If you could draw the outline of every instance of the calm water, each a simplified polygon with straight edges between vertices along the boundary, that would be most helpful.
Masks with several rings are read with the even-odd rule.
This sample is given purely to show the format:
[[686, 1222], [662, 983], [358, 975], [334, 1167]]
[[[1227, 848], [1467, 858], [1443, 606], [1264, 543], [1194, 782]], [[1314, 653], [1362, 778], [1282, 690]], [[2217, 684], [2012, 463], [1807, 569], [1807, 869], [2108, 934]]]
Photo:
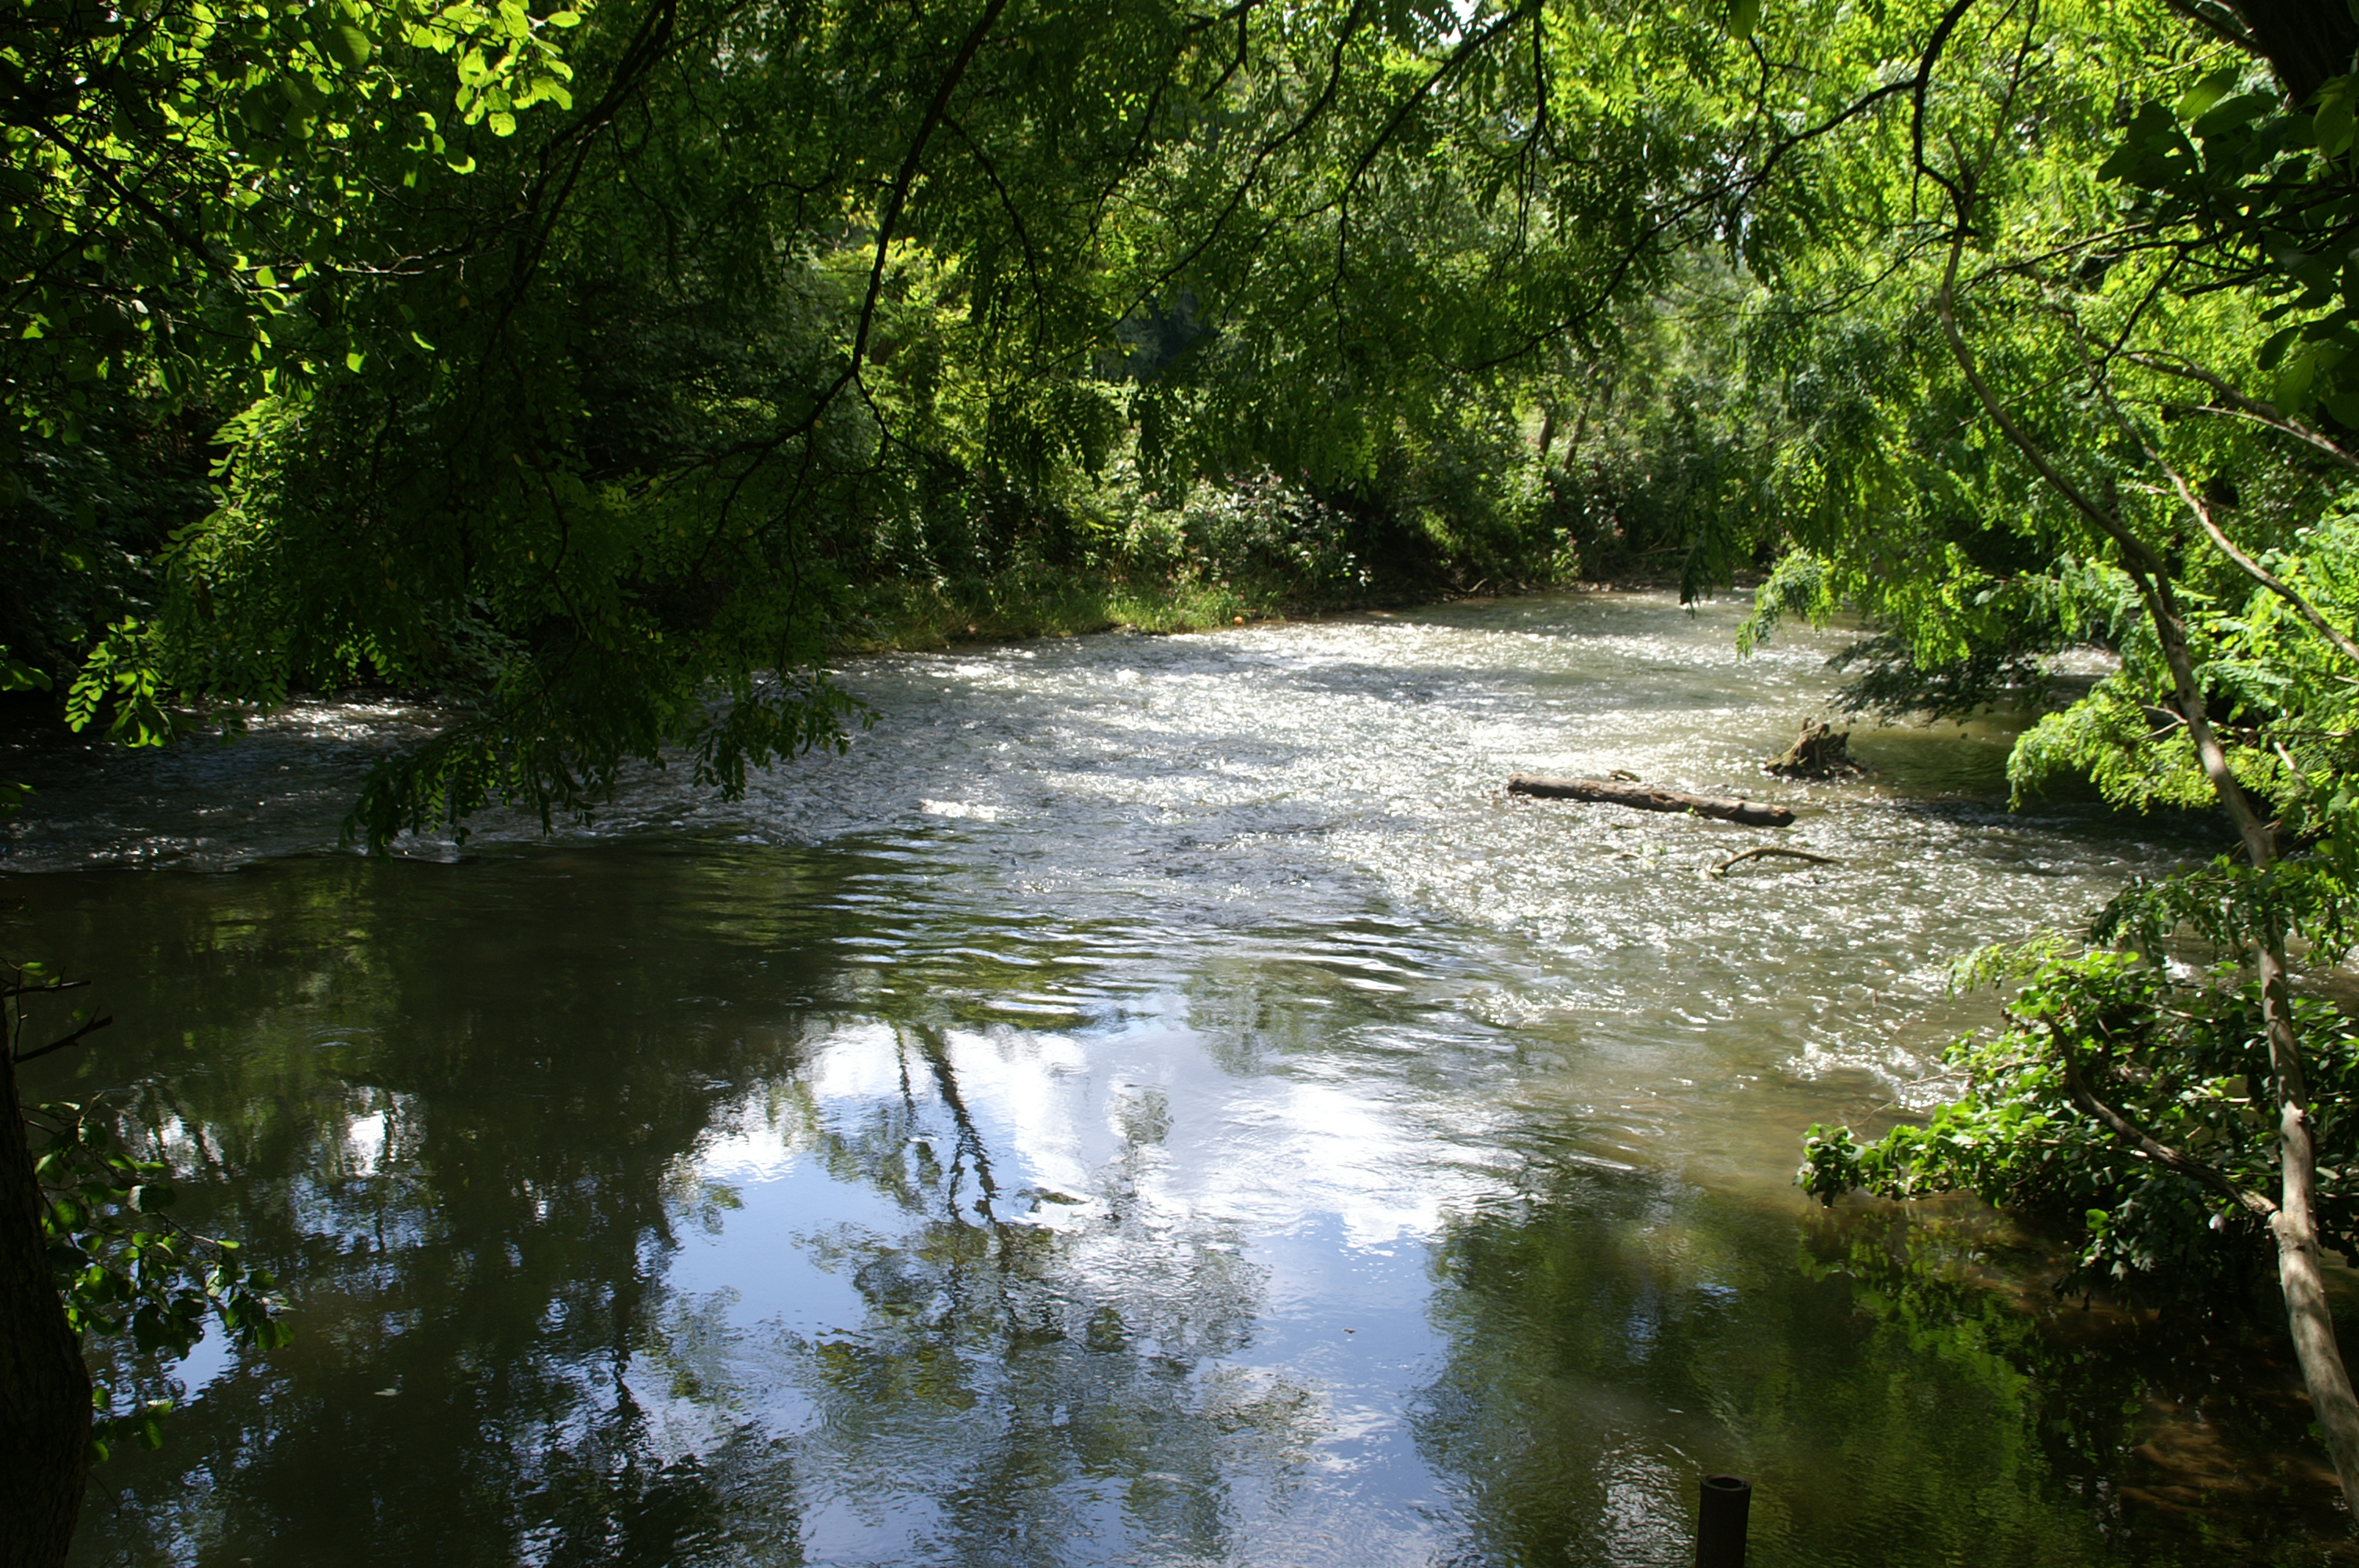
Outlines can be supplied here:
[[[1821, 1218], [1789, 1185], [1802, 1126], [1924, 1101], [1940, 1042], [1993, 1007], [1942, 995], [1942, 966], [1974, 945], [2080, 918], [2125, 876], [2206, 849], [2196, 827], [2116, 825], [2083, 806], [2005, 813], [2002, 729], [1891, 730], [1858, 739], [1875, 781], [1806, 788], [1754, 771], [1832, 688], [1821, 639], [1733, 657], [1734, 610], [1601, 595], [1171, 638], [1114, 637], [860, 663], [843, 677], [882, 717], [844, 758], [805, 759], [723, 807], [668, 774], [639, 780], [596, 826], [542, 841], [516, 822], [375, 863], [332, 850], [337, 818], [367, 763], [426, 718], [391, 706], [303, 708], [234, 745], [131, 760], [23, 746], [5, 762], [44, 792], [5, 837], [6, 944], [95, 977], [118, 1025], [81, 1058], [35, 1069], [37, 1097], [108, 1092], [188, 1172], [183, 1217], [233, 1229], [293, 1281], [296, 1344], [265, 1358], [197, 1353], [164, 1449], [104, 1465], [90, 1497], [80, 1562], [212, 1563], [1671, 1564], [1690, 1563], [1696, 1476], [1726, 1468], [1754, 1479], [1756, 1565], [2343, 1562], [2346, 1527], [2273, 1340], [2055, 1301], [2038, 1260], [1965, 1214], [1906, 1227], [1868, 1205]], [[1792, 799], [1801, 819], [1782, 833], [1501, 796], [1506, 774], [1624, 769], [1658, 783]], [[1764, 840], [1840, 860], [1700, 870]]]

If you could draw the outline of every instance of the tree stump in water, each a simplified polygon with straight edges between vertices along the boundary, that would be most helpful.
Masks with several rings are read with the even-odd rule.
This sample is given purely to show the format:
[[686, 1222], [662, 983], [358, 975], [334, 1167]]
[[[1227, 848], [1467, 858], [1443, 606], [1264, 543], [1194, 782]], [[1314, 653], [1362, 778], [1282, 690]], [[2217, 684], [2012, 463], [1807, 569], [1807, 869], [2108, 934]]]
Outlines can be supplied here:
[[1834, 732], [1826, 720], [1807, 719], [1796, 742], [1785, 752], [1764, 765], [1764, 772], [1788, 778], [1819, 779], [1855, 778], [1869, 771], [1848, 754], [1849, 731]]
[[1633, 784], [1584, 779], [1553, 779], [1516, 774], [1506, 785], [1508, 794], [1591, 801], [1647, 810], [1697, 815], [1756, 827], [1785, 827], [1793, 821], [1793, 813], [1783, 806], [1735, 798], [1695, 795]]

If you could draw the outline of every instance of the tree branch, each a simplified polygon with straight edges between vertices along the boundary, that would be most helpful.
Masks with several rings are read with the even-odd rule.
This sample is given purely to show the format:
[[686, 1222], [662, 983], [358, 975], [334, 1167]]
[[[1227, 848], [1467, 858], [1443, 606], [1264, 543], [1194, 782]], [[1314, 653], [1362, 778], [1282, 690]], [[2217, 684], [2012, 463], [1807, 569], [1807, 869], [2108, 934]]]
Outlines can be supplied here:
[[712, 535], [716, 540], [726, 526], [735, 501], [754, 474], [787, 442], [815, 429], [835, 400], [860, 374], [882, 293], [893, 239], [931, 135], [947, 116], [950, 102], [993, 27], [1006, 9], [1009, 0], [989, 0], [939, 83], [907, 151], [878, 220], [874, 257], [846, 365], [821, 390], [804, 416], [777, 431], [751, 449], [751, 460], [723, 497]]
[[2359, 663], [2359, 643], [2332, 625], [2308, 599], [2242, 551], [2218, 525], [2209, 506], [2152, 443], [2144, 443], [2149, 459], [2163, 470], [2183, 503], [2193, 514], [2216, 548], [2250, 579], [2293, 607], [2299, 615], [2354, 665]]
[[2359, 643], [2332, 625], [2308, 599], [2241, 550], [2219, 525], [2211, 509], [2163, 452], [2121, 409], [2102, 363], [2090, 356], [2077, 316], [2067, 308], [2063, 312], [2071, 341], [2093, 388], [2122, 431], [2136, 440], [2149, 460], [2163, 471], [2180, 500], [2195, 517], [2216, 548], [2249, 579], [2282, 599], [2350, 661], [2359, 665]]
[[17, 985], [0, 988], [0, 1000], [13, 1000], [23, 996], [44, 994], [85, 988], [93, 983], [88, 980], [63, 980], [37, 985]]
[[2153, 1161], [2235, 1203], [2265, 1222], [2273, 1221], [2279, 1206], [2265, 1195], [2242, 1187], [2218, 1169], [2158, 1141], [2100, 1099], [2087, 1087], [2073, 1052], [2059, 1041], [2059, 1051], [2069, 1090], [2076, 1102], [2116, 1135]]
[[2228, 414], [2241, 416], [2303, 442], [2348, 469], [2359, 472], [2359, 457], [2317, 430], [2282, 414], [2271, 404], [2249, 397], [2218, 375], [2187, 360], [2176, 362], [2153, 353], [2135, 352], [2121, 355], [2125, 360], [2161, 373], [2193, 381], [2209, 387], [2227, 406], [2193, 406], [2192, 412]]
[[16, 1053], [11, 1059], [11, 1065], [21, 1065], [75, 1044], [91, 1033], [112, 1024], [114, 1021], [110, 1014], [85, 1022], [70, 1033], [41, 1047]]
[[1710, 873], [1715, 878], [1723, 877], [1734, 866], [1749, 860], [1767, 857], [1788, 858], [1820, 865], [1834, 865], [1842, 863], [1835, 859], [1793, 849], [1775, 846], [1764, 846], [1742, 851], [1719, 863]]

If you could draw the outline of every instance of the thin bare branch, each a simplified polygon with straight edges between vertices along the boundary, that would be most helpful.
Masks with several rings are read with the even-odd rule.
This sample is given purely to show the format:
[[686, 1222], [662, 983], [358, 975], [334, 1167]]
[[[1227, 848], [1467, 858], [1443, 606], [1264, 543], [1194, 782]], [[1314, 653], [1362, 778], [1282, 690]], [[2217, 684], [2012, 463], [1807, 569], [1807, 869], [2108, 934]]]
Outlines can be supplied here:
[[2151, 443], [2145, 443], [2148, 457], [2166, 473], [2183, 504], [2193, 514], [2216, 548], [2252, 580], [2286, 601], [2308, 623], [2353, 663], [2359, 664], [2359, 644], [2335, 626], [2303, 595], [2242, 551], [2219, 526], [2211, 509], [2180, 473]]
[[86, 988], [93, 982], [87, 980], [62, 980], [36, 985], [20, 985], [0, 988], [0, 1000], [11, 1000], [25, 996], [45, 994]]
[[114, 1022], [111, 1014], [86, 1022], [68, 1034], [43, 1046], [16, 1053], [11, 1059], [12, 1065], [21, 1065], [78, 1044], [88, 1035]]
[[1715, 878], [1723, 877], [1734, 866], [1749, 860], [1770, 857], [1792, 859], [1821, 865], [1834, 865], [1842, 863], [1835, 859], [1793, 849], [1766, 845], [1742, 851], [1719, 863], [1710, 873]]

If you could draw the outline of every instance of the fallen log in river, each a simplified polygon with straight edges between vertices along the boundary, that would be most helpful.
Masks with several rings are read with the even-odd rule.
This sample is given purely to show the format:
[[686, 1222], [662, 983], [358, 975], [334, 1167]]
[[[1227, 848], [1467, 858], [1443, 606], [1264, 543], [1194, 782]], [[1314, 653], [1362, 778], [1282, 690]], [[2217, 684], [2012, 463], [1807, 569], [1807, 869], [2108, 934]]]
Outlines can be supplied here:
[[1543, 797], [1583, 800], [1660, 812], [1685, 813], [1756, 827], [1784, 827], [1794, 821], [1793, 812], [1781, 806], [1729, 797], [1702, 796], [1649, 787], [1645, 784], [1586, 779], [1553, 779], [1516, 774], [1506, 784], [1507, 793]]

